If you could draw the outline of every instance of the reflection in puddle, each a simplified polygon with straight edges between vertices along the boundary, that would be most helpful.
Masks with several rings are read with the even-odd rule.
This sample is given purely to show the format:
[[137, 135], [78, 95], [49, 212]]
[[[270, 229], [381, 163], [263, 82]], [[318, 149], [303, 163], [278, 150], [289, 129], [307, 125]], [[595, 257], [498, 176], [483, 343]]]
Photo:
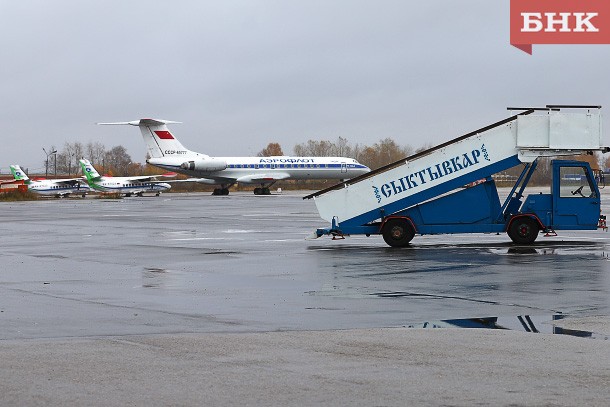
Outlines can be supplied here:
[[[508, 255], [509, 254], [519, 254], [523, 255], [532, 254], [538, 254], [538, 252], [535, 248], [527, 247], [512, 247], [507, 250]], [[552, 250], [551, 254], [554, 252]]]
[[557, 326], [552, 322], [565, 318], [565, 315], [558, 314], [550, 316], [540, 316], [520, 315], [515, 318], [507, 317], [493, 317], [443, 320], [437, 321], [429, 321], [421, 323], [407, 325], [406, 328], [465, 328], [488, 329], [503, 329], [523, 331], [533, 333], [542, 333], [566, 335], [585, 338], [608, 340], [609, 336], [588, 331], [568, 329]]
[[142, 288], [149, 288], [156, 289], [161, 288], [168, 289], [175, 288], [180, 286], [180, 279], [176, 276], [181, 273], [175, 271], [162, 268], [150, 267], [145, 267], [142, 276]]
[[145, 269], [147, 272], [154, 273], [167, 273], [168, 271], [166, 269], [158, 268], [145, 267]]

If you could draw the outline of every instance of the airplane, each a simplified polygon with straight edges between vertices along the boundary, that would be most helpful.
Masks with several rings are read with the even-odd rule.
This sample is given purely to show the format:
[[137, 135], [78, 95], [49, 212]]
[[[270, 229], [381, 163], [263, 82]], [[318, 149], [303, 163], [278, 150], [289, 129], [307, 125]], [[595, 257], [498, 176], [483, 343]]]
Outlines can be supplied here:
[[172, 121], [155, 119], [141, 119], [136, 121], [112, 123], [97, 123], [101, 125], [130, 125], [139, 127], [143, 138], [147, 146], [147, 163], [171, 171], [182, 173], [196, 178], [196, 182], [220, 186], [214, 190], [213, 195], [228, 195], [230, 187], [237, 183], [259, 185], [254, 190], [254, 195], [270, 195], [270, 188], [276, 181], [292, 179], [300, 180], [307, 179], [348, 179], [371, 171], [368, 167], [351, 158], [339, 157], [298, 157], [284, 156], [262, 157], [213, 157], [187, 149], [180, 142], [168, 129], [167, 124], [181, 123]]
[[[142, 196], [144, 192], [151, 192], [159, 196], [161, 192], [169, 190], [172, 186], [166, 183], [155, 180], [157, 176], [135, 176], [123, 177], [101, 176], [89, 161], [85, 159], [80, 159], [79, 162], [88, 184], [91, 189], [101, 192], [120, 193], [130, 196], [134, 194], [138, 196]], [[174, 176], [175, 174], [170, 175], [160, 175], [163, 176]]]
[[31, 180], [20, 167], [19, 165], [10, 165], [10, 169], [15, 180], [21, 180], [28, 186], [28, 190], [41, 195], [60, 197], [65, 197], [71, 194], [79, 194], [84, 197], [86, 193], [90, 191], [89, 187], [83, 184], [82, 178], [57, 179], [49, 180], [45, 179]]
[[0, 185], [25, 185], [24, 180], [21, 180], [14, 179], [10, 180], [0, 180]]

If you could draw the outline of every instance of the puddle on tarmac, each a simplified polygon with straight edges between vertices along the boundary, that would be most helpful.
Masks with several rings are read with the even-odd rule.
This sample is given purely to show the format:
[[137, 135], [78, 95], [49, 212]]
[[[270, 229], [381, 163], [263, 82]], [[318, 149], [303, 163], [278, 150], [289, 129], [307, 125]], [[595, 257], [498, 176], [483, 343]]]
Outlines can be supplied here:
[[67, 257], [62, 255], [48, 254], [33, 254], [32, 256], [37, 258], [48, 259], [67, 259]]
[[608, 340], [610, 336], [589, 331], [585, 331], [562, 328], [552, 322], [566, 318], [561, 313], [549, 316], [540, 316], [520, 315], [516, 317], [491, 317], [443, 320], [426, 322], [406, 325], [407, 328], [464, 328], [487, 329], [503, 329], [521, 331], [531, 333], [536, 333], [555, 334], [603, 340]]

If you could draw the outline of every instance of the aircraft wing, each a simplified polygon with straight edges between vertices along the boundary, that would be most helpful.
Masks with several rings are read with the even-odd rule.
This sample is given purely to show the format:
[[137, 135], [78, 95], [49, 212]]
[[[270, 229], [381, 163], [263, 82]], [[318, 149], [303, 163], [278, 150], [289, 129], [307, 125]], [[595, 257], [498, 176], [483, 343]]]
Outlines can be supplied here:
[[156, 183], [165, 182], [167, 181], [160, 181], [156, 178], [161, 177], [167, 177], [169, 178], [174, 177], [178, 174], [176, 173], [165, 173], [167, 174], [148, 176], [142, 176], [124, 177], [120, 177], [123, 178], [127, 181], [149, 182]]
[[170, 183], [193, 182], [204, 184], [216, 185], [221, 184], [234, 184], [235, 182], [247, 184], [270, 184], [276, 181], [282, 180], [290, 178], [290, 174], [286, 173], [276, 173], [262, 174], [256, 173], [243, 176], [236, 179], [235, 178], [221, 177], [211, 175], [204, 178], [190, 178], [183, 180], [176, 180], [164, 181]]
[[51, 180], [57, 184], [61, 185], [72, 186], [79, 184], [84, 185], [86, 185], [86, 181], [85, 181], [81, 178], [73, 178], [69, 179], [57, 179]]
[[258, 183], [269, 183], [290, 178], [290, 174], [286, 173], [279, 173], [261, 174], [255, 173], [257, 174], [252, 174], [240, 177], [236, 181], [239, 183], [246, 183], [244, 184], [253, 183], [251, 184]]
[[227, 184], [231, 184], [235, 183], [235, 179], [223, 177], [216, 177], [214, 178], [193, 178], [174, 180], [168, 180], [163, 182], [168, 183], [184, 183], [193, 182], [202, 184], [213, 185]]

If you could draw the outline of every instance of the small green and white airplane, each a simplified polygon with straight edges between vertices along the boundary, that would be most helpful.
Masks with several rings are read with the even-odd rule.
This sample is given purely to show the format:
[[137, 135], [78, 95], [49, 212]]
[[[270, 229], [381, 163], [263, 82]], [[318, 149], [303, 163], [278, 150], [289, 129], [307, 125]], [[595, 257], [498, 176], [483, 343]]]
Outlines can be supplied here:
[[47, 196], [64, 197], [73, 194], [79, 194], [83, 196], [91, 190], [84, 182], [83, 178], [55, 179], [50, 180], [48, 179], [30, 179], [27, 174], [23, 171], [19, 165], [10, 165], [10, 169], [15, 180], [22, 180], [28, 186], [28, 190], [38, 194]]
[[175, 173], [169, 174], [149, 176], [116, 177], [110, 176], [101, 176], [89, 161], [90, 160], [82, 159], [79, 162], [89, 187], [98, 192], [115, 193], [125, 194], [127, 196], [136, 195], [141, 196], [146, 192], [155, 193], [158, 197], [161, 192], [169, 190], [172, 185], [157, 180], [158, 176], [167, 177], [172, 177], [176, 175]]

